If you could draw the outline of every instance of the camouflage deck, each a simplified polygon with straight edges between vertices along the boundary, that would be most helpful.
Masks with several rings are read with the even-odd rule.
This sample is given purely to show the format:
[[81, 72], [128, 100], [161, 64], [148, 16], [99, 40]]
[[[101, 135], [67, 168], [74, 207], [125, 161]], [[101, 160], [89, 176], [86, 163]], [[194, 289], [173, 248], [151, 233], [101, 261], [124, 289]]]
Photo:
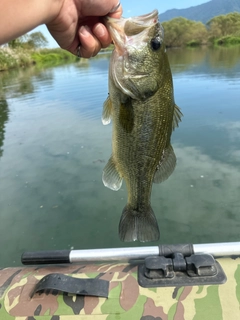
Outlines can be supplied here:
[[[240, 319], [240, 259], [229, 259], [223, 258], [218, 260], [222, 266], [228, 279], [224, 285], [167, 288], [152, 288], [146, 289], [139, 286], [137, 280], [137, 266], [126, 264], [71, 265], [67, 266], [8, 268], [0, 270], [0, 320], [7, 320], [13, 319], [22, 320], [54, 320], [97, 319], [101, 320], [106, 319], [133, 319], [151, 320], [156, 319], [161, 320], [221, 320]], [[54, 272], [61, 273], [81, 278], [93, 278], [97, 277], [110, 281], [109, 298], [85, 297], [52, 292], [37, 294], [30, 298], [31, 293], [36, 283], [45, 275]]]

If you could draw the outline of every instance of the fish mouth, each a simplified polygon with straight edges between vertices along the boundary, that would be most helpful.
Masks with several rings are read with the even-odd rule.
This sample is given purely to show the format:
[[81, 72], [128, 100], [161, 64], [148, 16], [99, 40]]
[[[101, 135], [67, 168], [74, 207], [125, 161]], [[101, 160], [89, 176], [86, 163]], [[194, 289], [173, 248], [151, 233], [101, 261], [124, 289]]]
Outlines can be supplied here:
[[143, 32], [150, 28], [158, 23], [158, 12], [159, 11], [155, 10], [148, 14], [143, 15], [129, 18], [122, 18], [118, 19], [107, 16], [104, 19], [105, 24], [111, 36], [116, 49], [119, 55], [123, 55], [126, 50], [126, 47], [130, 45], [139, 46], [146, 41], [149, 32]]

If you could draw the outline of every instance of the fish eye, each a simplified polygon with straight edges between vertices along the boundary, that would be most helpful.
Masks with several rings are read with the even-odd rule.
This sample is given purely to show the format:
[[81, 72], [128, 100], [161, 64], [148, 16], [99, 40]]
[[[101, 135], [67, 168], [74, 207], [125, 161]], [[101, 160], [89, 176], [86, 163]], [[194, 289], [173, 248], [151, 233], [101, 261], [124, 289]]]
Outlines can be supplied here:
[[161, 45], [160, 37], [156, 37], [156, 38], [151, 39], [151, 46], [154, 51], [156, 51], [160, 49]]

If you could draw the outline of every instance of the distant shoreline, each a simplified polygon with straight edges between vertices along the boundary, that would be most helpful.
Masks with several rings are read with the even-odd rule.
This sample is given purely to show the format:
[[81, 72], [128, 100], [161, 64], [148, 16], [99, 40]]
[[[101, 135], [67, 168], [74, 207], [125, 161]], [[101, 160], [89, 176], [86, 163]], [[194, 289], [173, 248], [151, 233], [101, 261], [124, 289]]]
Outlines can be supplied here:
[[[0, 50], [0, 72], [9, 70], [17, 68], [22, 68], [27, 67], [32, 65], [45, 66], [54, 66], [67, 63], [80, 61], [78, 60], [80, 59], [67, 51], [60, 48], [50, 49], [42, 49], [34, 50], [24, 49], [20, 48], [12, 49], [8, 47], [2, 47]], [[194, 43], [190, 44], [185, 44], [181, 46], [176, 46], [172, 45], [166, 47], [170, 49], [179, 48], [200, 47], [209, 46], [214, 46], [211, 44], [197, 44]], [[240, 45], [240, 36], [237, 43], [230, 44], [219, 41], [219, 43], [215, 43], [214, 47], [230, 46], [235, 44]], [[110, 52], [114, 49], [113, 45], [108, 46], [110, 47], [101, 50], [102, 54]]]
[[[52, 66], [67, 63], [80, 61], [78, 60], [80, 59], [69, 52], [60, 48], [48, 49], [42, 49], [32, 50], [20, 48], [13, 49], [8, 47], [2, 47], [0, 50], [0, 72], [16, 68], [20, 68], [27, 67], [33, 65], [50, 65]], [[101, 50], [101, 53], [110, 52], [114, 49], [113, 45], [110, 45], [109, 47]]]
[[6, 47], [0, 49], [0, 71], [10, 70], [11, 69], [31, 66], [32, 65], [56, 65], [79, 60], [79, 58], [68, 52], [59, 48], [53, 49], [45, 49], [31, 50], [19, 48], [13, 49]]

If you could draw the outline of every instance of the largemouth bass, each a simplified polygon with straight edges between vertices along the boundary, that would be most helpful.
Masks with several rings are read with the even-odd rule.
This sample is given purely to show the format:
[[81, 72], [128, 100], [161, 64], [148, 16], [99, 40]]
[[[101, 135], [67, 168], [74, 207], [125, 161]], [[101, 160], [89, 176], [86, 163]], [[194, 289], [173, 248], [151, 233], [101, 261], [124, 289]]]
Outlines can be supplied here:
[[123, 210], [119, 226], [119, 236], [122, 241], [154, 241], [159, 239], [159, 231], [158, 224], [150, 204], [151, 192], [153, 182], [159, 183], [167, 179], [175, 169], [176, 159], [170, 140], [172, 132], [180, 120], [181, 112], [174, 102], [172, 76], [163, 39], [164, 35], [163, 29], [158, 20], [158, 14], [156, 10], [149, 14], [127, 19], [123, 18], [119, 19], [106, 18], [106, 25], [112, 37], [115, 47], [111, 57], [109, 69], [109, 95], [104, 104], [102, 118], [103, 125], [113, 121], [112, 147], [112, 154], [103, 172], [102, 180], [105, 186], [115, 191], [120, 189], [124, 178], [128, 192], [128, 199], [127, 204]]

